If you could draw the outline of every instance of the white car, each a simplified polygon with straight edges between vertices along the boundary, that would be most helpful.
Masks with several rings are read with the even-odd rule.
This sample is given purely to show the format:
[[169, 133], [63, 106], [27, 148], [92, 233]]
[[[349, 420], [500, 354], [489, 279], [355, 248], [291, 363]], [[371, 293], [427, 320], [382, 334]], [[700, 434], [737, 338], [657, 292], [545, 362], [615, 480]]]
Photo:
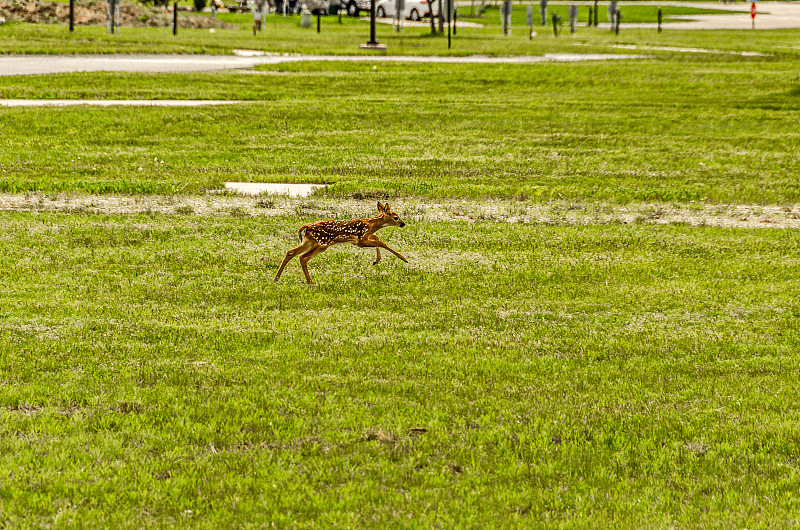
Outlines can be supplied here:
[[[405, 5], [402, 11], [402, 18], [406, 18], [413, 21], [417, 21], [430, 14], [430, 9], [428, 0], [405, 0]], [[396, 10], [397, 0], [379, 0], [376, 4], [376, 16], [381, 18], [388, 17], [396, 17]], [[437, 0], [431, 0], [434, 2]]]

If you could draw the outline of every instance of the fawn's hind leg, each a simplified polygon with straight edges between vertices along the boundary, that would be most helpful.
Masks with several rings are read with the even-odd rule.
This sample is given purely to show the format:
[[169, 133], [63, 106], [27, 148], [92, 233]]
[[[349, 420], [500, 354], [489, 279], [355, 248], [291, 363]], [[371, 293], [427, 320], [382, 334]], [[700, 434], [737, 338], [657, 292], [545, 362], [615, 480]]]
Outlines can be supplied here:
[[299, 258], [300, 262], [308, 284], [313, 284], [307, 266], [308, 261], [318, 254], [326, 250], [327, 246], [317, 246], [317, 247], [310, 249]]
[[304, 239], [298, 246], [294, 248], [287, 251], [286, 255], [281, 264], [275, 277], [274, 281], [278, 281], [287, 263], [294, 257], [298, 254], [307, 252], [313, 248], [317, 243], [308, 239]]

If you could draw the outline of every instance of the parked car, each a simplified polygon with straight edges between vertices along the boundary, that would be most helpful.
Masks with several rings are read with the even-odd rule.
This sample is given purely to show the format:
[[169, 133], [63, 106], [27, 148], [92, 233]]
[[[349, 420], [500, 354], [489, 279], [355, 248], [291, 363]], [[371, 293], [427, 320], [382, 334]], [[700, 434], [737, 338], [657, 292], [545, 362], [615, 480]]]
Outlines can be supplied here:
[[305, 4], [313, 14], [327, 15], [329, 12], [329, 0], [274, 0], [274, 12], [277, 14], [283, 14], [284, 2], [286, 3], [286, 14], [297, 14], [301, 13], [302, 7]]
[[[405, 0], [405, 5], [400, 17], [414, 21], [417, 21], [430, 14], [430, 9], [428, 0]], [[397, 0], [378, 0], [376, 4], [376, 16], [381, 18], [386, 17], [396, 17], [396, 10]]]
[[358, 17], [361, 11], [369, 12], [371, 7], [370, 4], [370, 0], [348, 0], [344, 1], [348, 16], [354, 17]]

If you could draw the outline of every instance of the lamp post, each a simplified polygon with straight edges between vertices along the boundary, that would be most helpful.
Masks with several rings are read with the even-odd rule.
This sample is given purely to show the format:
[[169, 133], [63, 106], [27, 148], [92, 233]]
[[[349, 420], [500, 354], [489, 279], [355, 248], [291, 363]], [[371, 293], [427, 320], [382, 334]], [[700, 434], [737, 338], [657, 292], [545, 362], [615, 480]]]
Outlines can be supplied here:
[[370, 0], [370, 40], [366, 43], [373, 46], [379, 44], [376, 40], [376, 15], [375, 0]]
[[359, 48], [366, 49], [375, 49], [384, 50], [386, 49], [386, 45], [379, 44], [376, 39], [376, 5], [375, 7], [376, 0], [370, 0], [370, 40], [366, 44], [362, 44]]

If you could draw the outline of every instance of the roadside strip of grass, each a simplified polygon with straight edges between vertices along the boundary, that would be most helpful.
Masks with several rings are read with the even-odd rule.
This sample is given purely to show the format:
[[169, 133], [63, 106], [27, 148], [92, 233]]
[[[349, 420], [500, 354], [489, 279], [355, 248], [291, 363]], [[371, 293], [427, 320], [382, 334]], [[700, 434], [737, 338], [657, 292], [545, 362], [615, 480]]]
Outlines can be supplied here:
[[[83, 54], [156, 53], [231, 54], [236, 49], [251, 49], [274, 53], [332, 54], [342, 55], [375, 53], [358, 48], [369, 38], [369, 25], [367, 21], [345, 17], [340, 25], [337, 17], [322, 17], [322, 33], [300, 26], [298, 17], [268, 16], [264, 31], [255, 36], [252, 32], [252, 15], [231, 15], [222, 19], [241, 24], [239, 29], [216, 29], [214, 33], [199, 29], [182, 29], [174, 36], [170, 28], [122, 28], [119, 34], [111, 36], [103, 26], [80, 26], [71, 34], [65, 25], [8, 23], [0, 27], [0, 50], [7, 54]], [[575, 35], [564, 33], [554, 39], [551, 27], [534, 26], [537, 36], [529, 40], [524, 8], [515, 9], [512, 34], [504, 37], [501, 32], [499, 10], [489, 9], [484, 19], [469, 19], [485, 25], [481, 28], [458, 28], [449, 50], [445, 34], [430, 35], [430, 28], [407, 28], [401, 33], [395, 33], [390, 25], [378, 24], [377, 39], [388, 46], [387, 53], [403, 55], [537, 55], [545, 53], [596, 52], [611, 44], [706, 48], [742, 52], [774, 53], [798, 56], [797, 40], [800, 30], [777, 30], [745, 32], [738, 30], [689, 31], [669, 30], [659, 33], [653, 29], [623, 27], [619, 37], [608, 30], [607, 24], [597, 28], [586, 28], [587, 6], [580, 6], [581, 22]], [[656, 22], [657, 6], [623, 6], [624, 22]], [[555, 6], [554, 10], [567, 20], [567, 6]], [[606, 9], [600, 8], [600, 21], [605, 19]]]
[[405, 524], [423, 526], [564, 525], [750, 526], [791, 524], [798, 511], [798, 344], [800, 315], [794, 298], [800, 241], [797, 231], [633, 225], [569, 226], [421, 220], [381, 232], [383, 239], [410, 258], [408, 266], [388, 257], [372, 267], [373, 253], [347, 246], [333, 248], [310, 263], [318, 287], [307, 288], [294, 261], [277, 285], [271, 279], [285, 250], [295, 244], [297, 226], [314, 218], [305, 213], [255, 218], [238, 212], [202, 217], [192, 214], [97, 215], [77, 212], [1, 212], [0, 316], [0, 513], [10, 525], [86, 524], [132, 528], [143, 524], [212, 527], [260, 524], [323, 526]]

